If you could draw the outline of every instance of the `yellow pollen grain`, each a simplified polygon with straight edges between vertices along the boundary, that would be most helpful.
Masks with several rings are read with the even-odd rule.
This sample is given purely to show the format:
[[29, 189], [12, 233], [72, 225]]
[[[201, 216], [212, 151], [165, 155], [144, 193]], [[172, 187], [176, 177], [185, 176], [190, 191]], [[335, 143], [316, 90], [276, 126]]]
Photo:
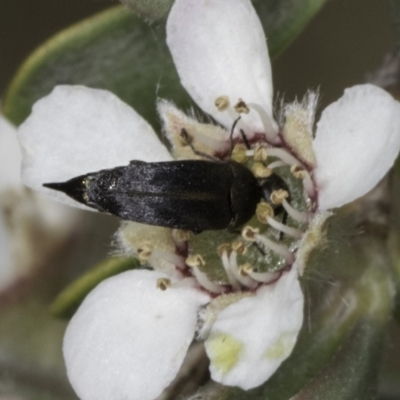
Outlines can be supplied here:
[[254, 161], [262, 162], [267, 160], [268, 157], [267, 148], [261, 145], [258, 145], [254, 150]]
[[225, 333], [220, 332], [212, 334], [207, 341], [207, 352], [211, 362], [211, 365], [221, 373], [224, 375], [228, 373], [238, 362], [244, 347], [243, 343], [238, 340], [232, 336]]
[[287, 198], [289, 195], [289, 194], [286, 190], [281, 189], [273, 191], [270, 197], [271, 202], [276, 205], [278, 205], [282, 204], [283, 200]]
[[246, 162], [247, 158], [246, 149], [245, 145], [241, 144], [236, 144], [233, 149], [231, 157], [233, 160], [239, 163], [243, 163]]
[[250, 110], [245, 102], [241, 99], [239, 99], [239, 100], [235, 106], [234, 107], [235, 111], [239, 114], [247, 114], [251, 111]]
[[258, 178], [267, 178], [272, 175], [273, 171], [269, 168], [264, 165], [263, 163], [259, 162], [255, 162], [252, 167], [252, 171], [254, 175]]
[[240, 240], [239, 240], [232, 242], [232, 250], [239, 254], [246, 254], [247, 250], [247, 248], [244, 242]]
[[294, 177], [298, 179], [303, 179], [306, 175], [306, 173], [303, 168], [298, 165], [293, 165], [290, 169], [291, 172]]
[[205, 262], [203, 258], [200, 254], [197, 254], [187, 257], [186, 261], [185, 261], [188, 266], [194, 268], [200, 268], [204, 266], [205, 264]]
[[271, 205], [265, 202], [259, 202], [256, 208], [256, 214], [257, 218], [261, 223], [266, 224], [268, 223], [268, 218], [273, 217], [274, 215], [274, 211]]
[[256, 239], [256, 237], [259, 233], [259, 229], [251, 227], [252, 226], [247, 226], [243, 228], [241, 233], [243, 238], [248, 241], [255, 241]]
[[156, 287], [159, 289], [163, 291], [164, 291], [172, 285], [171, 280], [167, 278], [160, 278], [157, 280]]
[[228, 96], [219, 96], [215, 101], [215, 105], [220, 112], [224, 111], [228, 108], [230, 104]]
[[224, 253], [226, 252], [228, 256], [231, 254], [232, 248], [230, 244], [228, 243], [224, 243], [217, 247], [217, 253], [221, 258], [223, 254]]
[[244, 265], [239, 266], [239, 273], [243, 276], [247, 276], [253, 272], [254, 270], [253, 266], [249, 263], [242, 264]]

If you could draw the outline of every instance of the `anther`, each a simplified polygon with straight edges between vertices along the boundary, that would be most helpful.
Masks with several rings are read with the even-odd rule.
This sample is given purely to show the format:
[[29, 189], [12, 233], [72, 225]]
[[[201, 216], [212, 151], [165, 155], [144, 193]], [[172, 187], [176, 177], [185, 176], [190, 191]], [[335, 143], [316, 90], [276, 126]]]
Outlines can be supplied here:
[[266, 224], [268, 223], [268, 218], [273, 217], [274, 215], [274, 211], [271, 205], [265, 202], [261, 202], [257, 204], [256, 210], [256, 214], [257, 218], [261, 223]]
[[186, 263], [189, 267], [194, 268], [200, 268], [204, 266], [205, 264], [205, 262], [203, 258], [200, 254], [194, 254], [196, 255], [192, 255], [186, 258]]
[[280, 189], [276, 190], [274, 190], [271, 194], [270, 198], [271, 202], [275, 205], [279, 205], [282, 204], [283, 200], [289, 197], [289, 193], [286, 190]]
[[177, 229], [173, 229], [172, 232], [173, 239], [177, 242], [186, 242], [190, 240], [193, 236], [193, 232], [192, 231]]
[[241, 99], [239, 99], [237, 103], [234, 107], [235, 111], [239, 114], [247, 114], [251, 111], [250, 110], [245, 102]]
[[247, 158], [246, 149], [245, 145], [241, 144], [236, 144], [233, 149], [231, 156], [232, 157], [230, 158], [239, 163], [243, 163], [246, 162]]
[[306, 171], [300, 166], [296, 164], [295, 164], [291, 166], [290, 170], [293, 176], [298, 179], [304, 179], [304, 178], [306, 175]]
[[243, 228], [241, 234], [243, 238], [247, 241], [249, 241], [254, 242], [259, 234], [259, 229], [251, 227], [252, 226], [247, 226]]
[[258, 178], [267, 178], [272, 175], [272, 170], [264, 165], [263, 163], [259, 162], [255, 162], [252, 167], [252, 171], [254, 175]]
[[217, 248], [217, 252], [220, 257], [222, 257], [223, 253], [227, 253], [229, 256], [232, 250], [231, 245], [232, 244], [227, 243], [223, 243]]
[[237, 240], [232, 243], [232, 250], [237, 253], [241, 255], [242, 255], [246, 254], [247, 250], [247, 248], [245, 244], [242, 240]]
[[143, 242], [138, 246], [137, 250], [138, 258], [141, 264], [145, 264], [149, 260], [152, 255], [154, 248], [154, 246], [149, 242]]
[[258, 161], [261, 162], [266, 161], [268, 156], [267, 149], [265, 146], [259, 145], [254, 149], [254, 161]]
[[159, 289], [163, 291], [164, 291], [172, 285], [171, 280], [167, 278], [160, 278], [157, 280], [156, 287]]
[[229, 259], [230, 263], [231, 270], [235, 278], [244, 286], [251, 289], [256, 287], [257, 285], [255, 281], [253, 280], [248, 276], [241, 274], [239, 268], [237, 264], [237, 254], [233, 251]]
[[249, 263], [242, 264], [244, 265], [239, 266], [239, 273], [243, 276], [249, 276], [254, 270], [253, 266]]
[[230, 104], [228, 96], [219, 96], [215, 101], [215, 105], [220, 112], [224, 111], [228, 108]]

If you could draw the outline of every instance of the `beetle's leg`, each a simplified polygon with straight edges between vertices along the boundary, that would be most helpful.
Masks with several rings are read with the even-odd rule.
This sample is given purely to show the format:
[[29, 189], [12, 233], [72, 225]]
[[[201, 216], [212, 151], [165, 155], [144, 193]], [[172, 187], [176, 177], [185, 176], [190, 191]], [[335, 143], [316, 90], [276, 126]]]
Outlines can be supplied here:
[[241, 116], [239, 116], [234, 122], [231, 129], [229, 138], [230, 142], [230, 150], [228, 156], [228, 158], [230, 158], [232, 154], [233, 150], [233, 136], [234, 130], [237, 124], [241, 118]]
[[253, 242], [252, 244], [261, 254], [261, 255], [265, 256], [266, 254], [265, 252], [260, 246], [257, 242]]
[[245, 145], [248, 150], [252, 149], [251, 148], [251, 146], [245, 133], [242, 128], [241, 130], [240, 128], [240, 132], [243, 139]]
[[192, 143], [189, 135], [185, 128], [182, 128], [181, 130], [181, 134], [180, 134], [183, 139], [195, 154], [208, 159], [215, 162], [219, 162], [222, 161], [206, 153], [196, 150]]

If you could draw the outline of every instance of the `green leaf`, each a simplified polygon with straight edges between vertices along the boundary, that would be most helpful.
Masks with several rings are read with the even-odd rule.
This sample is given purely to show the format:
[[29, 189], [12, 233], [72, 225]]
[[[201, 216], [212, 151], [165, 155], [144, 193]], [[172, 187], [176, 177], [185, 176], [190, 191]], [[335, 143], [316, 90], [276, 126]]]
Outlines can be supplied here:
[[166, 18], [171, 7], [173, 3], [173, 0], [119, 0], [124, 4], [130, 9], [134, 12], [141, 16], [150, 20], [156, 20]]
[[267, 37], [269, 50], [272, 59], [285, 50], [292, 41], [306, 26], [322, 7], [327, 0], [253, 0], [254, 5], [262, 22]]
[[71, 284], [61, 292], [51, 306], [51, 313], [55, 316], [63, 318], [71, 318], [88, 293], [101, 282], [106, 279], [119, 273], [139, 267], [139, 263], [137, 259], [116, 258], [111, 258], [101, 263], [83, 275], [77, 280]]
[[157, 97], [167, 97], [173, 99], [179, 106], [184, 107], [190, 104], [188, 96], [181, 86], [170, 55], [167, 49], [164, 37], [164, 26], [152, 27], [129, 12], [122, 6], [118, 6], [71, 27], [55, 36], [36, 50], [22, 66], [12, 82], [3, 102], [3, 112], [13, 123], [19, 125], [30, 114], [32, 106], [38, 99], [48, 94], [58, 84], [78, 84], [110, 90], [136, 109], [144, 118], [157, 127], [158, 119], [155, 107]]
[[[165, 24], [150, 25], [129, 12], [123, 6], [118, 6], [75, 25], [53, 37], [36, 50], [22, 66], [11, 83], [3, 101], [3, 113], [16, 125], [22, 123], [30, 113], [33, 105], [37, 100], [51, 92], [54, 86], [62, 84], [78, 84], [110, 90], [133, 107], [158, 130], [159, 124], [155, 106], [157, 96], [173, 100], [181, 108], [187, 108], [193, 104], [181, 85], [165, 42]], [[264, 24], [271, 54], [275, 56], [285, 48], [322, 6], [325, 0], [255, 0], [254, 3]], [[134, 2], [141, 13], [150, 16], [152, 7], [167, 10], [169, 1], [156, 0], [148, 2], [142, 0]]]

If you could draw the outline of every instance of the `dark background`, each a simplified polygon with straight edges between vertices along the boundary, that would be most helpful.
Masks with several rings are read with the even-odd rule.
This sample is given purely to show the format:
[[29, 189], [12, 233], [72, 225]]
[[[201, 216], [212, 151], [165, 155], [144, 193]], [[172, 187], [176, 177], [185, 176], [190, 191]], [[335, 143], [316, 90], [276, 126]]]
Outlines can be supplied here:
[[[380, 0], [328, 0], [326, 6], [289, 48], [274, 63], [274, 79], [276, 91], [285, 95], [287, 99], [292, 99], [295, 95], [302, 96], [308, 88], [320, 88], [324, 104], [338, 98], [345, 87], [363, 82], [366, 73], [371, 72], [378, 66], [383, 56], [391, 47], [394, 41], [392, 28], [390, 22], [387, 2]], [[18, 66], [35, 47], [55, 33], [71, 24], [96, 12], [116, 4], [117, 0], [0, 0], [0, 93], [3, 93]]]

